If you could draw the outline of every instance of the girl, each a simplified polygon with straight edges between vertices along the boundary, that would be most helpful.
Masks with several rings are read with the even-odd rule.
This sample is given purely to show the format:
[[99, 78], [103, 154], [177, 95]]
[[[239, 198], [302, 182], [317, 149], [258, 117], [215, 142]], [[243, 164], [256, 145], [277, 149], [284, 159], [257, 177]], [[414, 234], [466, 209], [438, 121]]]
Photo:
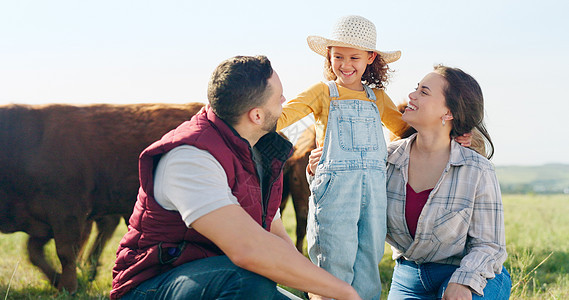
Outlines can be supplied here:
[[308, 45], [312, 50], [326, 58], [326, 76], [329, 82], [316, 84], [284, 105], [282, 115], [278, 122], [278, 129], [282, 129], [311, 113], [315, 116], [317, 144], [323, 147], [323, 155], [312, 184], [309, 205], [307, 239], [309, 257], [316, 264], [341, 279], [351, 284], [363, 299], [379, 299], [381, 291], [378, 264], [383, 254], [386, 231], [386, 216], [385, 165], [387, 153], [381, 124], [400, 137], [410, 128], [401, 118], [401, 114], [383, 89], [388, 77], [388, 64], [399, 59], [401, 51], [387, 52], [376, 50], [376, 30], [373, 23], [361, 16], [348, 16], [340, 19], [334, 27], [331, 39], [315, 36], [308, 36]]

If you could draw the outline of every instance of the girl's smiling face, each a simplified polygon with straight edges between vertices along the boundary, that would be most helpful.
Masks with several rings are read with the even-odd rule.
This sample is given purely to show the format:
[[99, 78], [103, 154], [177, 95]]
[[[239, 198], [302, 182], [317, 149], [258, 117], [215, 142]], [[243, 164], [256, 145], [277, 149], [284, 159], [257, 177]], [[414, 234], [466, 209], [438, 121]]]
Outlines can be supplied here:
[[337, 78], [336, 83], [346, 88], [362, 92], [363, 88], [361, 81], [362, 76], [366, 69], [367, 65], [371, 64], [377, 56], [375, 52], [369, 52], [367, 51], [344, 47], [330, 47], [330, 61], [332, 69]]

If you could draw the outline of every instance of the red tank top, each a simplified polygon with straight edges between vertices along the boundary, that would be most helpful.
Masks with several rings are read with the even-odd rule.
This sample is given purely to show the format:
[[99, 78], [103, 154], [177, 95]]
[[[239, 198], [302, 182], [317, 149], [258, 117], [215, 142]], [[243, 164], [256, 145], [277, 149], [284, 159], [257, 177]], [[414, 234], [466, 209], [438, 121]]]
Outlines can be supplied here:
[[432, 189], [425, 190], [418, 193], [415, 192], [411, 186], [407, 182], [406, 189], [406, 196], [405, 213], [406, 221], [410, 234], [414, 239], [419, 217]]

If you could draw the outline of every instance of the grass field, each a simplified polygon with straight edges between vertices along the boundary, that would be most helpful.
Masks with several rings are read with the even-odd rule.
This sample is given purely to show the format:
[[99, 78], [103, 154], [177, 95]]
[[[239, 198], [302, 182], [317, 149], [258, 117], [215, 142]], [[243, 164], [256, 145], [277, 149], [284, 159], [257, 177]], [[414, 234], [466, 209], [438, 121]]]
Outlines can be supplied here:
[[[511, 272], [513, 282], [512, 299], [569, 299], [569, 208], [569, 195], [550, 195], [546, 196], [528, 195], [504, 195], [504, 199], [507, 241], [509, 257], [505, 266]], [[103, 253], [98, 278], [91, 284], [79, 269], [79, 292], [73, 297], [64, 293], [60, 293], [47, 284], [39, 270], [32, 266], [28, 261], [25, 246], [27, 235], [23, 233], [0, 234], [0, 299], [106, 299], [110, 290], [111, 274], [115, 251], [120, 239], [127, 229], [122, 223]], [[386, 297], [394, 264], [390, 257], [392, 251], [386, 246], [386, 252], [380, 266], [383, 283], [384, 298]], [[294, 214], [290, 204], [283, 214], [283, 220], [294, 241]], [[47, 255], [57, 264], [53, 241], [47, 247]]]

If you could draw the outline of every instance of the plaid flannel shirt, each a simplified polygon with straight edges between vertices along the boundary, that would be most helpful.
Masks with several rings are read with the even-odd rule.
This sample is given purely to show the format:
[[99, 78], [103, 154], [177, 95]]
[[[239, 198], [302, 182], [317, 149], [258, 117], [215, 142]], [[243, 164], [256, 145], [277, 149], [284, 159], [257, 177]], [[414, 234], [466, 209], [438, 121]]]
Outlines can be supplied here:
[[393, 259], [403, 258], [419, 264], [433, 262], [460, 266], [453, 274], [449, 281], [469, 286], [477, 294], [482, 295], [488, 279], [494, 278], [496, 273], [500, 273], [507, 256], [505, 242], [505, 234], [503, 212], [500, 189], [493, 165], [485, 158], [474, 151], [461, 146], [453, 140], [449, 161], [438, 182], [430, 194], [419, 218], [415, 238], [412, 238], [407, 227], [405, 217], [406, 185], [408, 181], [408, 171], [410, 146], [416, 135], [390, 144], [388, 148], [387, 175], [387, 241], [393, 248]]

